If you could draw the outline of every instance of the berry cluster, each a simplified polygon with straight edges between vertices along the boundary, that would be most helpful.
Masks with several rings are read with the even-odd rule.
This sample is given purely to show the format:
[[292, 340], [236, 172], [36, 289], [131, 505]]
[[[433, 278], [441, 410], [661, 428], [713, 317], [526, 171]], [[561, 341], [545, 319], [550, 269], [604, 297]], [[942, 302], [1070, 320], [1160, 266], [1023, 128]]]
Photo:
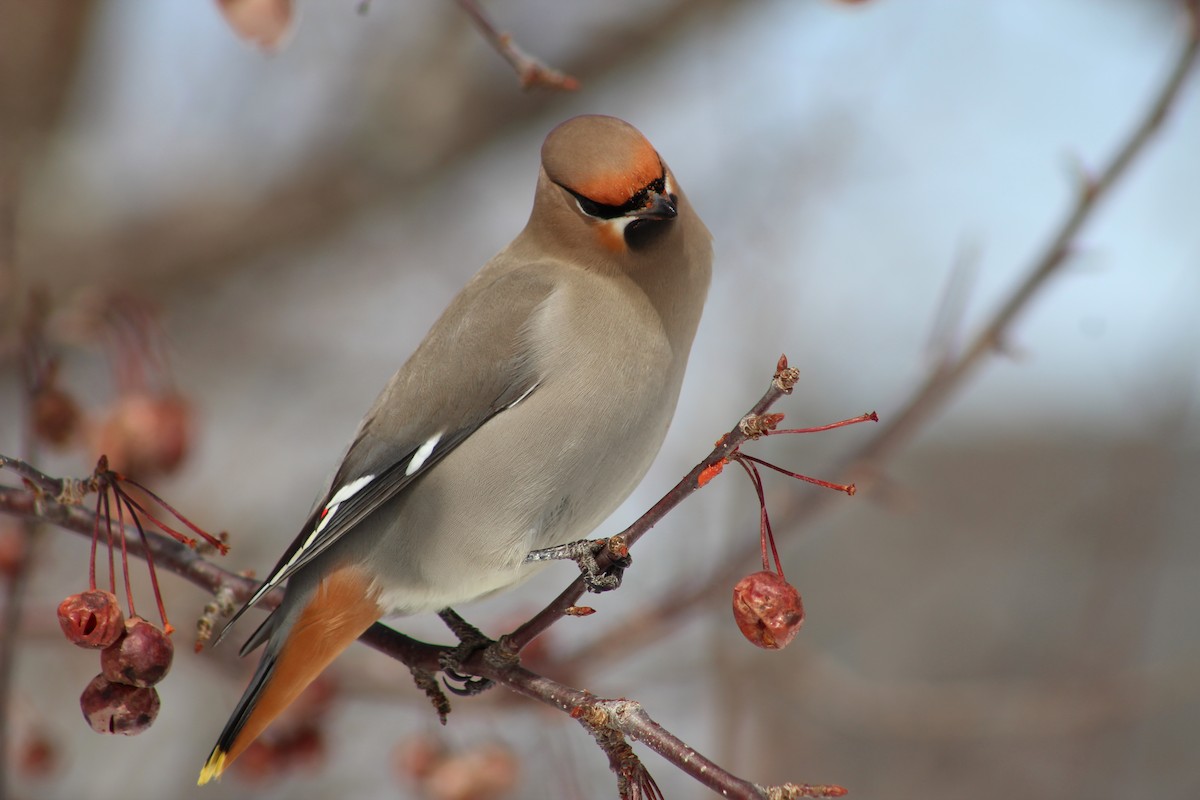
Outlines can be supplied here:
[[[79, 647], [100, 650], [101, 670], [84, 691], [80, 700], [84, 716], [97, 732], [133, 735], [150, 727], [161, 705], [155, 685], [168, 673], [173, 655], [171, 632], [154, 568], [154, 549], [145, 529], [150, 526], [192, 548], [202, 541], [223, 554], [227, 549], [224, 539], [208, 535], [130, 475], [145, 479], [175, 471], [187, 457], [192, 437], [192, 414], [189, 402], [174, 388], [164, 334], [153, 306], [125, 293], [80, 293], [72, 303], [53, 309], [46, 294], [32, 291], [19, 331], [19, 353], [30, 412], [27, 429], [29, 446], [102, 453], [91, 476], [82, 480], [52, 478], [20, 460], [4, 457], [0, 466], [16, 472], [35, 493], [63, 505], [82, 505], [87, 495], [95, 494], [88, 590], [64, 599], [57, 611], [63, 633]], [[89, 351], [102, 350], [111, 369], [115, 396], [71, 387], [72, 376], [62, 365], [79, 363]], [[128, 558], [135, 548], [146, 561], [162, 628], [136, 614]], [[0, 528], [0, 575], [12, 577], [27, 568], [28, 532]], [[98, 588], [96, 561], [107, 544], [107, 583]], [[118, 571], [125, 584], [127, 616], [117, 601]], [[101, 400], [86, 407], [76, 397]], [[178, 519], [178, 531], [162, 519]]]
[[152, 724], [159, 710], [160, 700], [155, 686], [170, 670], [174, 649], [168, 634], [139, 616], [124, 617], [115, 595], [109, 592], [92, 590], [65, 598], [58, 608], [59, 623], [68, 640], [80, 647], [100, 650], [101, 671], [85, 688], [80, 700], [83, 713], [90, 726], [99, 733], [135, 735], [144, 731]]
[[[175, 649], [169, 636], [174, 630], [168, 621], [143, 520], [190, 547], [196, 547], [200, 541], [173, 528], [149, 510], [154, 506], [161, 507], [222, 554], [228, 550], [223, 539], [207, 534], [147, 488], [107, 468], [107, 459], [102, 456], [92, 477], [80, 483], [80, 489], [97, 495], [89, 573], [89, 590], [66, 598], [58, 607], [58, 620], [67, 639], [81, 647], [101, 650], [101, 670], [84, 691], [80, 701], [85, 718], [96, 732], [135, 735], [149, 727], [157, 715], [161, 701], [154, 686], [167, 675]], [[126, 518], [140, 538], [162, 624], [161, 629], [136, 613], [130, 580]], [[109, 591], [97, 590], [97, 555], [102, 538], [107, 541]], [[129, 611], [128, 619], [122, 612], [115, 593], [117, 586], [116, 552], [118, 548]], [[131, 494], [131, 489], [145, 495], [140, 499]]]
[[[127, 475], [145, 479], [174, 472], [184, 461], [191, 448], [193, 436], [193, 412], [187, 399], [175, 389], [157, 311], [140, 299], [122, 294], [86, 295], [81, 301], [52, 315], [35, 301], [24, 353], [31, 407], [30, 429], [37, 441], [56, 449], [106, 453], [112, 466]], [[82, 407], [62, 376], [60, 352], [94, 348], [98, 343], [107, 354], [118, 394], [105, 407], [90, 409]]]

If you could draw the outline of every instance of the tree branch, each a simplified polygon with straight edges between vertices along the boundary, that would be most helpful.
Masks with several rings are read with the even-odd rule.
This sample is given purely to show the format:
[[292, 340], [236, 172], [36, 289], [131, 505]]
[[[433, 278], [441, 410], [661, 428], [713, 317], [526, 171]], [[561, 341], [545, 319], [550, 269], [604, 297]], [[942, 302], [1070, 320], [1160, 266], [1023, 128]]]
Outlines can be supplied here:
[[455, 0], [489, 43], [514, 68], [523, 89], [539, 87], [571, 91], [579, 89], [580, 83], [576, 78], [551, 67], [527, 53], [517, 45], [510, 34], [500, 32], [475, 0]]
[[[841, 787], [829, 785], [788, 784], [783, 787], [763, 787], [740, 779], [703, 756], [650, 718], [638, 702], [624, 700], [601, 700], [585, 691], [573, 688], [517, 665], [502, 665], [488, 658], [484, 651], [476, 651], [462, 666], [472, 673], [492, 680], [516, 693], [564, 712], [576, 719], [586, 715], [595, 724], [609, 727], [644, 743], [679, 769], [725, 797], [765, 800], [770, 798], [835, 797], [846, 793]], [[368, 632], [370, 646], [411, 666], [408, 658], [414, 653], [413, 640], [380, 624]], [[438, 669], [436, 659], [430, 668]]]
[[908, 442], [927, 421], [986, 359], [1000, 349], [1011, 326], [1051, 277], [1058, 273], [1073, 251], [1079, 232], [1090, 219], [1101, 201], [1106, 198], [1160, 129], [1196, 62], [1200, 47], [1200, 0], [1183, 0], [1187, 14], [1188, 38], [1153, 101], [1105, 167], [1093, 178], [1083, 177], [1074, 204], [1050, 241], [1006, 299], [958, 357], [950, 359], [929, 375], [908, 401], [850, 461], [856, 465], [884, 459]]
[[[897, 415], [847, 462], [849, 470], [880, 463], [906, 443], [997, 348], [1015, 319], [1066, 261], [1076, 237], [1098, 205], [1142, 153], [1167, 116], [1200, 52], [1200, 0], [1184, 0], [1189, 20], [1189, 39], [1148, 111], [1098, 176], [1082, 185], [1074, 205], [1041, 256], [963, 352], [930, 374]], [[725, 796], [750, 798], [840, 795], [839, 787], [806, 786], [762, 787], [743, 781], [703, 758], [652, 720], [636, 702], [603, 700], [517, 666], [505, 665], [479, 651], [463, 664], [464, 668], [524, 696], [609, 727], [646, 744], [683, 771]], [[96, 522], [92, 511], [61, 501], [71, 493], [52, 490], [66, 485], [16, 460], [0, 457], [0, 466], [16, 470], [33, 488], [0, 487], [0, 511], [31, 521], [43, 521], [91, 537]], [[148, 548], [157, 564], [210, 592], [228, 591], [238, 600], [246, 600], [259, 583], [216, 566], [195, 551], [167, 537], [148, 531], [145, 546], [136, 535], [128, 537], [128, 552], [143, 558]], [[622, 534], [629, 546], [705, 482], [704, 478], [749, 438], [751, 427], [738, 424], [711, 453], [639, 520]], [[365, 643], [412, 667], [436, 670], [447, 648], [418, 641], [377, 623], [362, 637]], [[709, 587], [674, 594], [650, 624], [623, 626], [620, 649], [605, 641], [604, 649], [578, 651], [572, 661], [594, 660], [637, 645], [657, 635], [668, 616], [693, 606]], [[506, 638], [506, 646], [517, 651], [565, 614], [586, 590], [579, 578], [540, 613]], [[458, 1], [527, 81], [525, 70], [532, 61], [493, 28], [472, 0]], [[791, 387], [778, 377], [750, 414], [762, 414]], [[822, 507], [825, 497], [811, 494], [790, 517], [793, 523], [807, 519]], [[274, 594], [264, 599], [264, 608], [277, 607], [279, 598]]]
[[[726, 797], [751, 798], [838, 796], [841, 787], [799, 785], [816, 794], [798, 794], [785, 787], [761, 787], [739, 778], [708, 760], [651, 719], [637, 704], [630, 701], [605, 701], [525, 669], [515, 662], [483, 650], [474, 652], [461, 666], [469, 673], [490, 679], [517, 693], [564, 711], [577, 719], [586, 716], [593, 726], [606, 727], [645, 743], [678, 768]], [[28, 488], [0, 487], [0, 511], [26, 520], [46, 522], [90, 538], [96, 529], [96, 514], [79, 504], [84, 495], [63, 487], [82, 486], [87, 482], [49, 477], [20, 460], [0, 455], [0, 468], [7, 468], [31, 482]], [[672, 509], [706, 483], [705, 477], [747, 441], [760, 433], [759, 417], [794, 386], [799, 373], [781, 357], [770, 387], [745, 417], [722, 438], [714, 450], [643, 516], [621, 534], [628, 546], [636, 542]], [[144, 559], [148, 548], [156, 566], [164, 568], [212, 594], [225, 593], [238, 603], [247, 600], [261, 583], [215, 565], [197, 551], [165, 535], [147, 529], [145, 543], [136, 535], [127, 536], [128, 553]], [[436, 672], [453, 647], [430, 644], [408, 637], [378, 622], [361, 637], [363, 642], [414, 669]], [[566, 613], [586, 589], [581, 577], [540, 613], [500, 643], [502, 649], [515, 653]], [[262, 600], [265, 610], [277, 607], [282, 595], [277, 590]], [[607, 566], [602, 554], [600, 567]]]

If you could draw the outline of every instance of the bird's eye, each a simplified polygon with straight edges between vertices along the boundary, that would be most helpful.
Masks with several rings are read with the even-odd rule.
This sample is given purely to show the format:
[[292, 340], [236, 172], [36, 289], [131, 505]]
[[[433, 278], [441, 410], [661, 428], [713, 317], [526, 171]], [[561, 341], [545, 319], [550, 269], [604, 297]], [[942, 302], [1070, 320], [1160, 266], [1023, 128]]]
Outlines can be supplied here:
[[580, 195], [576, 195], [577, 202], [585, 214], [595, 217], [600, 217], [602, 214], [599, 204]]
[[624, 215], [625, 211], [623, 207], [613, 206], [599, 203], [584, 196], [568, 189], [571, 194], [576, 200], [581, 210], [589, 216], [601, 219], [613, 219]]
[[561, 187], [573, 196], [582, 212], [594, 218], [608, 220], [634, 215], [646, 207], [650, 193], [661, 195], [666, 191], [665, 176], [656, 179], [634, 194], [628, 201], [621, 205], [611, 205], [598, 202], [587, 197], [565, 186]]

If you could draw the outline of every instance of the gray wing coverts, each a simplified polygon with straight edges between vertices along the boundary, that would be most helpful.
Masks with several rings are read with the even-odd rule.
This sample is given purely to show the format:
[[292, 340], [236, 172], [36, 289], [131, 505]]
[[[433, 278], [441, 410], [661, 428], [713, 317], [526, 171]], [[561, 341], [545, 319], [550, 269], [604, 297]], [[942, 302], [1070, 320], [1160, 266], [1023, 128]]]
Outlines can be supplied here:
[[[536, 389], [539, 381], [528, 358], [527, 327], [537, 308], [550, 296], [554, 286], [544, 266], [531, 265], [507, 270], [486, 268], [474, 277], [440, 317], [418, 349], [388, 383], [366, 415], [326, 495], [272, 571], [264, 586], [233, 616], [217, 638], [218, 642], [237, 619], [276, 586], [280, 585], [434, 465], [491, 418], [516, 404]], [[350, 498], [330, 506], [338, 490], [365, 476], [375, 476]], [[272, 627], [269, 617], [241, 648], [244, 655], [266, 640]], [[416, 469], [409, 470], [420, 448], [440, 433], [437, 444]], [[327, 513], [330, 517], [319, 533], [313, 535]]]

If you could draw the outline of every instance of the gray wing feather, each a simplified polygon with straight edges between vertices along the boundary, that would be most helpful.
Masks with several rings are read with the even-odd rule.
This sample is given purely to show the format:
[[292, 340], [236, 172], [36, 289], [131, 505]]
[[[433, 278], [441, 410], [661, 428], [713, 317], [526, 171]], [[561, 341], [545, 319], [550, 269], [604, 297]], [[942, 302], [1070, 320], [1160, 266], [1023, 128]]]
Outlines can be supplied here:
[[[501, 267], [481, 271], [451, 303], [414, 354], [392, 378], [362, 422], [330, 488], [261, 587], [231, 618], [213, 643], [219, 642], [243, 613], [326, 550], [429, 469], [494, 416], [515, 405], [537, 389], [539, 382], [528, 357], [527, 334], [531, 318], [554, 289], [547, 264], [508, 269]], [[268, 638], [273, 629], [274, 614], [257, 629], [242, 650], [248, 652]], [[331, 503], [339, 490], [366, 476], [374, 477], [345, 501]], [[410, 469], [421, 447], [440, 434], [437, 444], [414, 469]]]

